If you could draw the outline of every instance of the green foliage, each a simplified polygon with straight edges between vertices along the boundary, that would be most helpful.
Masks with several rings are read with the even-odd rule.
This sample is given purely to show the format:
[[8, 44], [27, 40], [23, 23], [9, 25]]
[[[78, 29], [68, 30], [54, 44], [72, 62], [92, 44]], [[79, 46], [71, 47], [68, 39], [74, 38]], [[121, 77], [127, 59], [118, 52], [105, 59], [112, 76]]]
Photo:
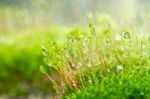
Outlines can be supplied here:
[[100, 83], [96, 85], [92, 85], [88, 87], [84, 88], [80, 90], [75, 93], [71, 94], [71, 95], [65, 98], [70, 99], [96, 99], [107, 98], [111, 99], [115, 98], [120, 99], [120, 98], [125, 99], [149, 99], [150, 97], [150, 91], [149, 86], [150, 88], [149, 80], [150, 82], [149, 75], [149, 70], [145, 70], [145, 68], [141, 68], [141, 71], [133, 69], [132, 73], [131, 73], [127, 75], [126, 73], [122, 72], [116, 74], [115, 71], [113, 74], [109, 75], [108, 75], [102, 79]]
[[56, 78], [60, 80], [55, 79], [52, 74], [48, 74], [51, 80], [51, 81], [55, 82], [55, 89], [59, 98], [76, 99], [84, 99], [107, 98], [150, 98], [150, 91], [148, 87], [150, 86], [149, 81], [150, 81], [149, 76], [149, 57], [150, 59], [149, 52], [149, 42], [147, 37], [141, 37], [122, 28], [119, 32], [117, 28], [113, 28], [109, 25], [102, 29], [96, 29], [91, 21], [89, 24], [90, 32], [82, 32], [78, 29], [73, 29], [67, 36], [66, 41], [64, 45], [58, 46], [59, 44], [54, 41], [52, 41], [44, 48], [43, 53], [45, 56], [44, 60], [51, 70], [51, 68], [56, 68], [58, 76]]
[[[19, 84], [21, 83], [25, 83], [26, 84], [30, 87], [31, 86], [35, 86], [31, 84], [34, 84], [36, 81], [36, 87], [43, 89], [41, 90], [45, 89], [48, 89], [46, 86], [46, 88], [42, 85], [45, 85], [49, 84], [45, 81], [47, 80], [40, 80], [46, 78], [41, 77], [41, 73], [39, 72], [39, 68], [43, 63], [43, 57], [41, 53], [42, 52], [41, 45], [45, 43], [50, 39], [48, 38], [54, 38], [58, 41], [64, 42], [63, 39], [62, 40], [64, 33], [68, 30], [65, 28], [54, 27], [48, 30], [35, 30], [29, 34], [27, 33], [25, 34], [21, 34], [17, 33], [12, 35], [6, 36], [8, 35], [2, 35], [0, 38], [0, 90], [0, 94], [11, 92], [11, 90], [18, 90], [23, 91], [27, 89], [21, 89]], [[43, 66], [47, 71], [45, 72], [49, 72], [48, 70], [49, 68], [45, 66]], [[28, 91], [30, 91], [30, 92], [34, 90], [34, 88], [29, 88]], [[38, 85], [41, 84], [41, 86]], [[41, 88], [42, 86], [43, 86], [43, 88]]]

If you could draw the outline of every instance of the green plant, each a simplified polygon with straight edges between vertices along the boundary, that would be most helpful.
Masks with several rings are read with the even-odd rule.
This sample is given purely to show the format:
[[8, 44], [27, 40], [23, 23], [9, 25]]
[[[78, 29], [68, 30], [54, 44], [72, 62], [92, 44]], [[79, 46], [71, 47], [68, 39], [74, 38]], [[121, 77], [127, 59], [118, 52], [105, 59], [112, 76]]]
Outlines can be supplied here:
[[[67, 29], [63, 27], [53, 27], [49, 29], [42, 29], [32, 30], [32, 32], [30, 33], [17, 33], [6, 35], [2, 34], [4, 35], [0, 36], [0, 90], [0, 94], [14, 94], [21, 93], [22, 96], [24, 91], [27, 96], [26, 92], [25, 91], [27, 88], [28, 92], [27, 92], [29, 95], [32, 91], [32, 94], [36, 88], [41, 90], [41, 94], [52, 89], [45, 87], [50, 85], [44, 76], [43, 78], [39, 71], [39, 66], [44, 63], [42, 62], [43, 57], [41, 54], [42, 50], [41, 49], [41, 45], [49, 40], [49, 38], [53, 38], [58, 40], [56, 41], [61, 41], [63, 44], [63, 36]], [[24, 88], [22, 88], [22, 86], [27, 86]]]
[[[137, 36], [124, 29], [123, 29], [117, 33], [119, 31], [114, 29], [109, 26], [97, 32], [92, 22], [89, 23], [90, 32], [88, 33], [82, 32], [78, 29], [74, 29], [67, 35], [67, 39], [65, 44], [60, 46], [54, 41], [52, 41], [43, 48], [43, 52], [45, 57], [44, 60], [48, 69], [41, 70], [50, 78], [51, 82], [52, 81], [57, 94], [57, 97], [61, 98], [76, 99], [80, 99], [107, 98], [148, 98], [150, 94], [150, 90], [145, 88], [150, 85], [148, 84], [149, 80], [149, 63], [148, 59], [150, 58], [149, 53], [149, 40], [146, 38], [137, 38]], [[47, 72], [53, 70], [53, 69], [57, 71], [55, 73], [51, 73]], [[143, 82], [146, 80], [145, 84]]]

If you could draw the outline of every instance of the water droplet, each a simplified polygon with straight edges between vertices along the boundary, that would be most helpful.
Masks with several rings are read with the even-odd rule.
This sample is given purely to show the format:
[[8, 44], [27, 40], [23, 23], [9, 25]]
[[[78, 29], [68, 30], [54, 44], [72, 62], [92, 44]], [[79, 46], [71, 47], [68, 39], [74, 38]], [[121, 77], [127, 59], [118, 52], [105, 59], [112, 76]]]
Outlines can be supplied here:
[[77, 49], [74, 45], [72, 49], [73, 53], [73, 57], [76, 58], [78, 57], [77, 50]]
[[86, 46], [83, 51], [84, 54], [88, 53], [89, 50]]
[[89, 49], [85, 40], [83, 43], [82, 41], [83, 52], [84, 54], [88, 53]]
[[128, 32], [123, 32], [123, 35], [125, 39], [129, 39], [130, 37], [130, 33]]
[[91, 22], [89, 22], [89, 26], [90, 28], [93, 27], [93, 23]]
[[71, 37], [68, 41], [68, 43], [72, 43], [74, 41]]
[[118, 34], [116, 35], [115, 36], [115, 40], [120, 41], [121, 40], [121, 36]]
[[91, 63], [89, 61], [88, 66], [88, 67], [92, 67]]
[[110, 45], [111, 41], [110, 39], [106, 39], [106, 44]]
[[123, 70], [123, 66], [121, 65], [119, 65], [115, 68], [117, 68], [117, 70]]
[[77, 68], [79, 68], [83, 65], [82, 64], [80, 61], [77, 66]]
[[70, 56], [69, 49], [67, 48], [66, 47], [65, 52], [66, 55], [69, 59]]
[[47, 52], [45, 46], [42, 46], [42, 54], [45, 56], [47, 56]]
[[107, 68], [107, 72], [110, 72], [112, 70], [108, 69]]
[[52, 66], [52, 60], [48, 60], [50, 61], [46, 64], [50, 67]]
[[88, 67], [92, 67], [92, 57], [89, 57], [88, 62]]
[[88, 80], [89, 84], [92, 84], [92, 80], [90, 79]]

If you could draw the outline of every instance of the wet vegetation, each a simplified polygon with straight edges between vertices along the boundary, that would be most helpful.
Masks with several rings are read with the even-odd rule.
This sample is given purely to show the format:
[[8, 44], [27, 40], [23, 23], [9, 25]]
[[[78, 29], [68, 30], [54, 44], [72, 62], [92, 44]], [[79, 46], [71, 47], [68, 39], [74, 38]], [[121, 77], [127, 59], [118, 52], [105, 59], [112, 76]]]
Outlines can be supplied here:
[[150, 9], [148, 0], [114, 0], [116, 1], [108, 0], [55, 0], [0, 0], [0, 99], [75, 99], [101, 99], [105, 98], [112, 99], [150, 99], [150, 41], [150, 28], [149, 30], [150, 22]]
[[109, 22], [107, 26], [102, 23], [96, 28], [91, 21], [89, 24], [89, 31], [82, 31], [76, 28], [69, 32], [66, 38], [65, 44], [61, 45], [55, 41], [50, 41], [46, 46], [41, 49], [43, 49], [44, 61], [46, 65], [40, 67], [40, 69], [43, 73], [47, 75], [49, 79], [52, 83], [56, 93], [56, 97], [62, 98], [73, 99], [81, 99], [114, 98], [132, 98], [137, 99], [150, 98], [150, 86], [149, 82], [150, 70], [149, 66], [150, 64], [149, 60], [150, 42], [149, 36], [145, 36], [137, 35], [136, 33], [128, 31], [127, 29], [120, 29], [113, 27]]

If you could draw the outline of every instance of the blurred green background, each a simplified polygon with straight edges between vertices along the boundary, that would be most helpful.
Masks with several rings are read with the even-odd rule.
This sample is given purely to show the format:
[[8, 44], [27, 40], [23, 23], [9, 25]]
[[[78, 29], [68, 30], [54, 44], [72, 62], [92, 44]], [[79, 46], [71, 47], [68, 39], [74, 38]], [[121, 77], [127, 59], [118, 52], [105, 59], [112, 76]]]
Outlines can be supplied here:
[[34, 98], [31, 96], [43, 96], [45, 97], [51, 95], [53, 91], [51, 84], [45, 75], [42, 75], [39, 70], [39, 66], [43, 64], [43, 58], [41, 50], [41, 47], [51, 39], [55, 39], [59, 42], [63, 43], [65, 35], [69, 31], [71, 27], [75, 27], [86, 28], [87, 25], [90, 19], [94, 19], [96, 25], [98, 20], [100, 22], [102, 17], [112, 22], [113, 23], [112, 19], [121, 27], [127, 27], [130, 29], [132, 28], [133, 31], [137, 31], [140, 33], [148, 33], [149, 31], [150, 21], [146, 21], [150, 19], [150, 4], [149, 0], [0, 0], [0, 99], [6, 99], [10, 96], [16, 99], [22, 99], [26, 97], [30, 99]]

